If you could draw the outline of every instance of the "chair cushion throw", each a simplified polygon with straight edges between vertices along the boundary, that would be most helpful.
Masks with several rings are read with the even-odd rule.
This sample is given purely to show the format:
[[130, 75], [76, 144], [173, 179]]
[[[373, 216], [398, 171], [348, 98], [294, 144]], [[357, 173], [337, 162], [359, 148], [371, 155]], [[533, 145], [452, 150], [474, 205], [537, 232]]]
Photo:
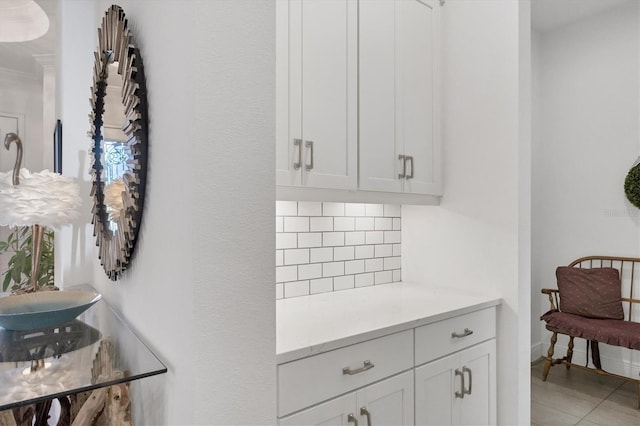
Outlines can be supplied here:
[[558, 267], [556, 271], [557, 282], [560, 295], [560, 311], [590, 318], [605, 319], [615, 319], [620, 320], [624, 319], [621, 294], [621, 284], [618, 270], [614, 268], [592, 268]]

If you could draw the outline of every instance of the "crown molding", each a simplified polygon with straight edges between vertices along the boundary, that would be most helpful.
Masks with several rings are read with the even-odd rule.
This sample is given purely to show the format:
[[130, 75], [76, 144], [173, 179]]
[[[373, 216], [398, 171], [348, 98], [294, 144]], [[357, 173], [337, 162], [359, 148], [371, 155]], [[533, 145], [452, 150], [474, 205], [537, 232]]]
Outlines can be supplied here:
[[55, 67], [56, 63], [56, 55], [54, 54], [33, 54], [32, 56], [36, 62], [37, 62], [44, 68], [51, 67]]
[[39, 75], [34, 73], [30, 73], [13, 69], [0, 67], [0, 79], [12, 80], [15, 81], [31, 83], [42, 83], [42, 77]]

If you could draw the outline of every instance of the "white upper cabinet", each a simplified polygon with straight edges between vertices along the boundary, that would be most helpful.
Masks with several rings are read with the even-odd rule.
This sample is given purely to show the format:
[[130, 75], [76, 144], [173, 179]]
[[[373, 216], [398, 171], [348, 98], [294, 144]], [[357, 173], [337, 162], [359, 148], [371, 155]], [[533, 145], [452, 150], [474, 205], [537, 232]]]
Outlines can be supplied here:
[[439, 104], [439, 31], [440, 7], [435, 0], [359, 0], [359, 68], [360, 72], [359, 87], [360, 108], [359, 113], [360, 189], [378, 191], [441, 195], [441, 158]]
[[353, 0], [289, 0], [276, 2], [277, 24], [277, 68], [276, 181], [277, 185], [340, 189], [357, 189], [357, 2]]

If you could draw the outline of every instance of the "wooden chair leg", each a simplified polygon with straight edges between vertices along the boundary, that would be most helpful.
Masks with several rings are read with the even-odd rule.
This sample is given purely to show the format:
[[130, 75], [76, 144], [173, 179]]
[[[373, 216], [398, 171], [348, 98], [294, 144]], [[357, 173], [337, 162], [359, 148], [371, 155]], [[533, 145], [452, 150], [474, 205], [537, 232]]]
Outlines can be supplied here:
[[571, 366], [574, 344], [574, 338], [573, 336], [569, 336], [569, 340], [566, 359], [567, 359], [566, 369], [569, 370]]
[[557, 341], [557, 332], [553, 332], [551, 339], [551, 342], [545, 362], [543, 373], [543, 381], [546, 381], [550, 369], [553, 363], [554, 346]]

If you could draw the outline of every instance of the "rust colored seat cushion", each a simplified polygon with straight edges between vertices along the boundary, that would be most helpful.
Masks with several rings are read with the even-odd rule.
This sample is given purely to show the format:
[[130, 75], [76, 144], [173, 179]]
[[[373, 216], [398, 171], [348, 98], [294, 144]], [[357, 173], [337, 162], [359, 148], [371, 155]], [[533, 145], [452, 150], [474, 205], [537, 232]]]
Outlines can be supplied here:
[[618, 270], [614, 268], [590, 268], [558, 267], [556, 271], [557, 282], [560, 295], [560, 311], [590, 318], [623, 320], [624, 316], [621, 294], [621, 284]]
[[633, 349], [640, 350], [640, 323], [626, 321], [607, 319], [593, 319], [563, 312], [553, 311], [549, 311], [540, 318], [547, 322], [547, 326], [564, 334], [589, 340], [593, 340], [615, 346], [619, 346]]

